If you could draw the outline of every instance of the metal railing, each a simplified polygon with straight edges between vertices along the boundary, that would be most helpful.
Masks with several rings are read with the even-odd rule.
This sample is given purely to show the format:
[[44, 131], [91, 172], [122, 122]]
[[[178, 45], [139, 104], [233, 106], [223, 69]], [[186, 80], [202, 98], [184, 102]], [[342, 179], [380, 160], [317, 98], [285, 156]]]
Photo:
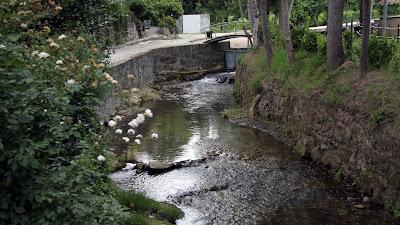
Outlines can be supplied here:
[[223, 22], [215, 24], [213, 24], [207, 27], [205, 27], [201, 29], [201, 33], [207, 34], [206, 35], [207, 39], [212, 39], [220, 36], [235, 35], [241, 34], [245, 35], [246, 33], [243, 29], [244, 26], [246, 30], [249, 33], [251, 33], [250, 22], [246, 21], [231, 21], [229, 22]]

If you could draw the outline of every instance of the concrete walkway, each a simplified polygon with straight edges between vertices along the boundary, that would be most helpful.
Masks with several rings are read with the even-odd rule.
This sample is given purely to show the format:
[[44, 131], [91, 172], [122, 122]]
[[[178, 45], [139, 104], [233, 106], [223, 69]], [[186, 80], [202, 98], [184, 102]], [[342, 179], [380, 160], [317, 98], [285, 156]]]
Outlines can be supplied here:
[[206, 39], [204, 34], [180, 34], [178, 38], [176, 39], [151, 40], [128, 45], [124, 45], [118, 48], [113, 49], [110, 58], [110, 67], [112, 67], [121, 64], [138, 55], [140, 55], [150, 51], [154, 49], [169, 47], [175, 46], [179, 46], [195, 44], [199, 44], [203, 43]]
[[[189, 45], [196, 44], [203, 44], [203, 42], [207, 40], [204, 34], [180, 34], [178, 38], [174, 39], [166, 39], [148, 40], [144, 39], [143, 41], [139, 40], [135, 42], [127, 43], [113, 49], [110, 57], [110, 67], [112, 67], [123, 63], [137, 56], [145, 53], [155, 49], [168, 47]], [[247, 48], [247, 38], [236, 38], [228, 40], [231, 44], [231, 48]]]

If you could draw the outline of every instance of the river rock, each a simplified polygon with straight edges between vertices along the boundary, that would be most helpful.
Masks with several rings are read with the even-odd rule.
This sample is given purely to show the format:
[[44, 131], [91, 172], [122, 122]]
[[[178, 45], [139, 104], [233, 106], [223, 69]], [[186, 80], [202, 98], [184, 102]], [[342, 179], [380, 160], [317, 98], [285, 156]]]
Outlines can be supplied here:
[[158, 161], [153, 161], [149, 163], [148, 172], [151, 175], [163, 173], [167, 172], [173, 169], [174, 169], [174, 164], [168, 162]]
[[225, 83], [226, 82], [228, 78], [227, 77], [224, 77], [217, 79], [217, 82], [220, 83]]

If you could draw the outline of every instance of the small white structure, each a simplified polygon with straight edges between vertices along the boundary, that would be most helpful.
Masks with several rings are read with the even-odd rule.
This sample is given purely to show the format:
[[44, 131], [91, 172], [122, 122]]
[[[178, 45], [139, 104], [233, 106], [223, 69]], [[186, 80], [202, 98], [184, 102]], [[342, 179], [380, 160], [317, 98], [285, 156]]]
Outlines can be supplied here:
[[182, 33], [201, 33], [201, 29], [208, 27], [210, 27], [210, 15], [208, 14], [198, 14], [194, 15], [184, 15], [180, 17], [178, 24], [179, 32]]

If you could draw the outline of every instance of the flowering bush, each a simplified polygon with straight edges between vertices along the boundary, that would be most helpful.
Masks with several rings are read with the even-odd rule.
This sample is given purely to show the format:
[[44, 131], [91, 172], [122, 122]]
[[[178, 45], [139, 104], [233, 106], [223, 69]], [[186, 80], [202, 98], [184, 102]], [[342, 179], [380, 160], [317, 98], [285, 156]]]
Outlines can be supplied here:
[[64, 30], [60, 24], [47, 22], [57, 20], [62, 13], [62, 6], [52, 1], [30, 1], [22, 2], [13, 0], [0, 2], [0, 20], [3, 24], [0, 29], [0, 113], [3, 117], [0, 121], [0, 205], [0, 224], [123, 224], [126, 215], [118, 202], [110, 196], [110, 185], [107, 177], [105, 145], [101, 135], [103, 129], [96, 118], [93, 108], [112, 85], [106, 76], [106, 54], [90, 35], [73, 33], [57, 34], [53, 31]]

